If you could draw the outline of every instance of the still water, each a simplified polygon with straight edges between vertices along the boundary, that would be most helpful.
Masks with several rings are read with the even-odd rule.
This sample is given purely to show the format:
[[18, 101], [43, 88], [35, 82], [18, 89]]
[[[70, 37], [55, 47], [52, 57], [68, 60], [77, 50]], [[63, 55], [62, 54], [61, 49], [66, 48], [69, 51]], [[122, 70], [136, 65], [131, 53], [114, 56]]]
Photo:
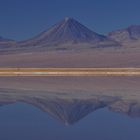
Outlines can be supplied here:
[[104, 108], [99, 109], [94, 112], [90, 113], [85, 117], [73, 124], [69, 125], [65, 124], [58, 120], [54, 118], [49, 114], [46, 112], [44, 112], [39, 109], [38, 108], [28, 104], [19, 102], [18, 103], [6, 105], [0, 107], [0, 140], [139, 140], [140, 138], [140, 118], [132, 118], [126, 115], [109, 111], [106, 107]]

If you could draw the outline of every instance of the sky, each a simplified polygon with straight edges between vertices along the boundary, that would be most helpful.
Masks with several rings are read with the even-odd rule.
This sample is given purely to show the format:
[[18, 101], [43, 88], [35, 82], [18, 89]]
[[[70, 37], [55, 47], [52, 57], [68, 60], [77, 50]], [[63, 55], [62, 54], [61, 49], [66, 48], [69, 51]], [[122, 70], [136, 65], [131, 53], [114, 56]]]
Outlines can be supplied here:
[[65, 17], [72, 17], [74, 18], [89, 28], [96, 32], [101, 34], [105, 34], [110, 31], [126, 27], [132, 25], [140, 25], [140, 0], [0, 0], [0, 36], [7, 38], [18, 40], [24, 40], [32, 37], [47, 29], [64, 18]]

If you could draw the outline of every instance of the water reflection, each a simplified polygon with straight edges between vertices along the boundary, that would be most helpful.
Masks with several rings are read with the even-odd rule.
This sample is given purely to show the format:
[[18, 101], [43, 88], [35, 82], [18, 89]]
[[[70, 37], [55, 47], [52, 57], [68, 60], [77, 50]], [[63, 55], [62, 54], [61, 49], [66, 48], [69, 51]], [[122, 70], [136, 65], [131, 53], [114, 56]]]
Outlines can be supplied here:
[[5, 89], [1, 89], [0, 96], [0, 104], [1, 106], [18, 102], [22, 102], [33, 105], [33, 106], [37, 107], [43, 111], [48, 113], [53, 117], [67, 125], [73, 124], [77, 122], [86, 116], [90, 113], [102, 108], [107, 108], [112, 111], [115, 112], [123, 113], [131, 117], [140, 117], [140, 103], [139, 99], [135, 100], [130, 99], [124, 99], [120, 97], [116, 96], [102, 96], [95, 94], [89, 97], [84, 98], [80, 96], [74, 96], [68, 97], [63, 94], [62, 95], [64, 96], [55, 96], [52, 94], [44, 93], [46, 92], [34, 94], [32, 94], [36, 91], [24, 90]]

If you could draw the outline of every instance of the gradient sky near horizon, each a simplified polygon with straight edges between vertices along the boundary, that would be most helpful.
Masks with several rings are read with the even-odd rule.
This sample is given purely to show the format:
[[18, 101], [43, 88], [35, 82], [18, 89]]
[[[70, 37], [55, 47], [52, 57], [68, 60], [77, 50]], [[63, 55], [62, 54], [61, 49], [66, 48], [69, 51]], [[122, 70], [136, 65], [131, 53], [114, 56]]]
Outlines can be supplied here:
[[140, 0], [0, 0], [0, 36], [7, 38], [11, 38], [17, 40], [22, 40], [30, 38], [47, 29], [54, 24], [61, 20], [66, 16], [75, 18], [83, 24], [96, 32], [103, 34], [113, 30], [126, 27], [133, 24], [140, 24]]

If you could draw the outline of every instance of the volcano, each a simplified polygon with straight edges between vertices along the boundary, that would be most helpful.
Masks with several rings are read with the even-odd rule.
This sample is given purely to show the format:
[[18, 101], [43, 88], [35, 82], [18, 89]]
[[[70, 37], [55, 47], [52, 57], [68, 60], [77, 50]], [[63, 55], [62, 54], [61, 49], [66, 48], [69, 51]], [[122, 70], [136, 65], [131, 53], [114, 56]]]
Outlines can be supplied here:
[[114, 41], [103, 35], [97, 34], [99, 33], [94, 32], [83, 25], [76, 20], [72, 18], [67, 17], [53, 26], [46, 31], [45, 31], [38, 35], [28, 40], [27, 40], [20, 42], [19, 41], [20, 46], [56, 46], [69, 44], [71, 45], [80, 44], [87, 43], [85, 44], [90, 44], [94, 45], [103, 42], [107, 42], [113, 44], [111, 45], [115, 45], [118, 44]]

